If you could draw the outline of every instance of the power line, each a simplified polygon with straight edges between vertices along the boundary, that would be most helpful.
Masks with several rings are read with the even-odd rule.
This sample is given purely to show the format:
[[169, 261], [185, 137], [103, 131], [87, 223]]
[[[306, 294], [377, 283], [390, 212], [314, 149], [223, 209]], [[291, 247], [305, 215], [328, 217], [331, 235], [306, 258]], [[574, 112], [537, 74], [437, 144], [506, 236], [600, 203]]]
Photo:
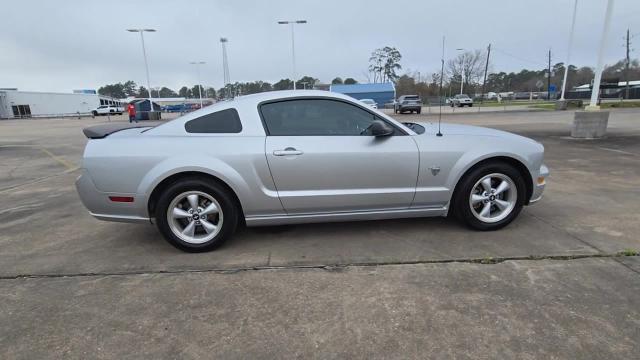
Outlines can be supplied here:
[[505, 51], [495, 47], [492, 48], [492, 49], [502, 54], [524, 62], [526, 62], [540, 66], [541, 65], [545, 66], [546, 64], [541, 62], [524, 58], [517, 56]]

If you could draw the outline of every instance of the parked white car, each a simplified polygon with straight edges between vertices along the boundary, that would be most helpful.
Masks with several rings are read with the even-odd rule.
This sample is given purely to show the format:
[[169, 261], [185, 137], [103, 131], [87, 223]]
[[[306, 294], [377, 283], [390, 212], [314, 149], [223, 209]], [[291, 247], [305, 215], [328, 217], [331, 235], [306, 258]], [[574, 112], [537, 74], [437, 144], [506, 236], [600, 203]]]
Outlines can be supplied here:
[[113, 105], [102, 105], [92, 111], [92, 114], [95, 116], [105, 115], [109, 114], [116, 115], [120, 115], [124, 112], [124, 108], [122, 107], [117, 106]]
[[360, 99], [361, 102], [370, 107], [374, 109], [378, 109], [377, 103], [372, 99]]
[[460, 107], [468, 106], [471, 107], [473, 106], [473, 101], [468, 95], [464, 94], [458, 94], [451, 98], [449, 102], [450, 106], [453, 107], [455, 106]]

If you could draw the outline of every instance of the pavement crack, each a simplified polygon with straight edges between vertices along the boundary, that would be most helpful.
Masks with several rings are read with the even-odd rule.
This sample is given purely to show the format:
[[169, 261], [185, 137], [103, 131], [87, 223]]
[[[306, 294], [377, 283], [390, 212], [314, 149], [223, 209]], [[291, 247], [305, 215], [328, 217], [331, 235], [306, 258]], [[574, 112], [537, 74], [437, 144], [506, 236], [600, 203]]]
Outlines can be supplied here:
[[555, 255], [538, 255], [503, 257], [470, 258], [408, 261], [376, 262], [360, 262], [336, 264], [322, 264], [270, 266], [257, 266], [230, 268], [213, 268], [166, 270], [151, 270], [112, 272], [97, 272], [49, 274], [45, 273], [39, 274], [25, 274], [0, 276], [0, 280], [38, 279], [57, 278], [72, 278], [118, 276], [171, 274], [207, 273], [230, 274], [269, 270], [295, 270], [316, 269], [334, 272], [340, 272], [350, 268], [412, 265], [429, 264], [447, 264], [464, 263], [489, 265], [502, 263], [508, 261], [538, 261], [543, 260], [566, 261], [595, 258], [610, 258], [637, 273], [639, 273], [618, 260], [623, 257], [638, 257], [640, 254], [629, 255], [622, 253], [595, 253], [597, 254]]

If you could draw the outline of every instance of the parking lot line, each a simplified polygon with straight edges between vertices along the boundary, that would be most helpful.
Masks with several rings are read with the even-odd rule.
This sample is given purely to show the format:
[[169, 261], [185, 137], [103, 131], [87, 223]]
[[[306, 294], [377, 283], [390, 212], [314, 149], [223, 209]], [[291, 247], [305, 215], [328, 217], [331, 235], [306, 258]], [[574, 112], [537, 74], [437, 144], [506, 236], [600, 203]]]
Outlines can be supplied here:
[[40, 150], [56, 161], [62, 165], [69, 171], [74, 170], [78, 168], [78, 166], [63, 158], [54, 154], [45, 148], [41, 147], [39, 147]]

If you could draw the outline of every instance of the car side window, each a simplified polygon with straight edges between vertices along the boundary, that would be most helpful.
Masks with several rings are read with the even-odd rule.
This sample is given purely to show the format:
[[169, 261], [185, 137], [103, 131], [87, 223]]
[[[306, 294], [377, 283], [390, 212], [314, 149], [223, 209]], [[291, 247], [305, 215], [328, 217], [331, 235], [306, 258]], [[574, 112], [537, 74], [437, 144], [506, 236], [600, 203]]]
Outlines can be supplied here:
[[260, 111], [269, 135], [274, 136], [350, 136], [369, 135], [368, 130], [374, 120], [381, 120], [377, 116], [357, 106], [340, 101], [324, 99], [298, 99], [267, 103], [260, 106]]
[[237, 110], [232, 108], [227, 109], [205, 115], [189, 121], [185, 123], [185, 130], [189, 133], [237, 133], [241, 132], [242, 128], [241, 122]]

